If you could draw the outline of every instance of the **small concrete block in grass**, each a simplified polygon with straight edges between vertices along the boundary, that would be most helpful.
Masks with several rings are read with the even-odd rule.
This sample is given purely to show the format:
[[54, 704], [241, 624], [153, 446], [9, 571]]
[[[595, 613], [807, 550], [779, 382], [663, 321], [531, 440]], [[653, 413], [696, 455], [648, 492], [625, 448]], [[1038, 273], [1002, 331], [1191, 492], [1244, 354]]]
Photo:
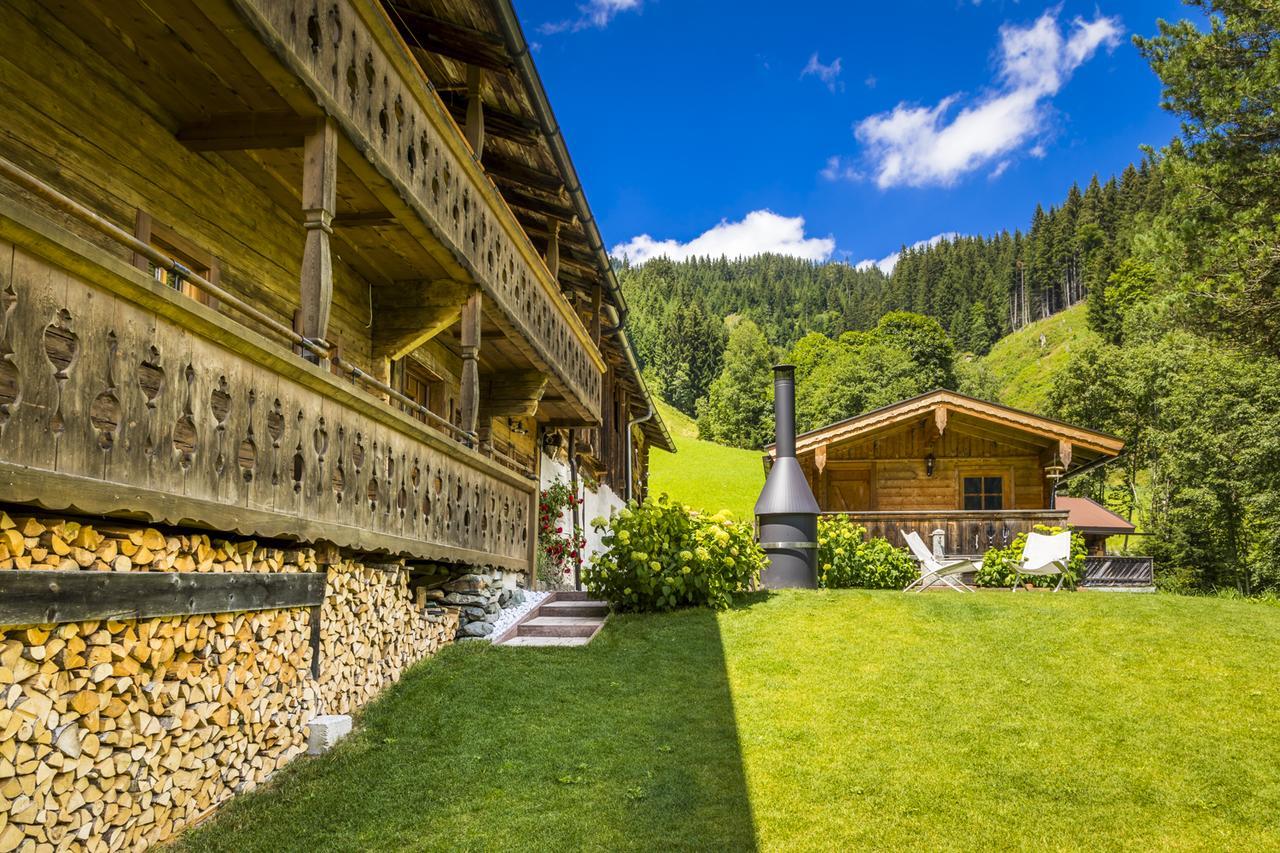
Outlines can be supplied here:
[[329, 751], [342, 738], [349, 734], [352, 728], [352, 718], [348, 715], [322, 715], [312, 718], [309, 723], [308, 755], [318, 755]]

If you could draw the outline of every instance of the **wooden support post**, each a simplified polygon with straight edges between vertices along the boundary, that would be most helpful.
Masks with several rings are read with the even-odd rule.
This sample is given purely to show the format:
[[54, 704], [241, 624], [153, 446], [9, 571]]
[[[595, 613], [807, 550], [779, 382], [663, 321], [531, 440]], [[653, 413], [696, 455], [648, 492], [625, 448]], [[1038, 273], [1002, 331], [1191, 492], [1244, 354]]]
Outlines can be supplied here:
[[465, 128], [465, 135], [477, 161], [482, 161], [485, 137], [484, 120], [484, 112], [481, 88], [483, 77], [483, 70], [478, 66], [470, 64], [467, 68], [467, 106]]
[[603, 291], [603, 287], [598, 281], [593, 288], [592, 297], [592, 311], [591, 332], [593, 340], [597, 347], [600, 347], [602, 336], [602, 315], [603, 307], [602, 303]]
[[560, 265], [560, 253], [558, 235], [560, 228], [560, 222], [551, 219], [550, 224], [550, 232], [545, 260], [546, 265], [553, 278], [558, 278]]
[[478, 358], [481, 340], [482, 294], [477, 290], [468, 299], [463, 308], [461, 318], [461, 336], [462, 363], [460, 397], [461, 425], [462, 429], [469, 433], [477, 432], [479, 405], [479, 381]]
[[337, 138], [336, 125], [326, 117], [305, 137], [304, 148], [302, 201], [306, 237], [301, 270], [300, 293], [300, 327], [303, 335], [314, 340], [323, 340], [326, 334], [332, 300], [333, 276], [330, 242], [336, 200]]

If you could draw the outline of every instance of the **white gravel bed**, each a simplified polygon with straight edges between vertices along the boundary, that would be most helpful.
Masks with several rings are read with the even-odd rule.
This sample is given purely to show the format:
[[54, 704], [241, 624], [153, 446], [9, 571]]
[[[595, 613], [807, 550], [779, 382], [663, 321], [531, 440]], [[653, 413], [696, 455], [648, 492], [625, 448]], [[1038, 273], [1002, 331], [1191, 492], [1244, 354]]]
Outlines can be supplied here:
[[525, 591], [523, 604], [501, 610], [498, 614], [494, 624], [494, 631], [487, 637], [491, 642], [502, 634], [505, 630], [525, 616], [529, 612], [548, 597], [552, 593], [546, 592], [533, 592]]

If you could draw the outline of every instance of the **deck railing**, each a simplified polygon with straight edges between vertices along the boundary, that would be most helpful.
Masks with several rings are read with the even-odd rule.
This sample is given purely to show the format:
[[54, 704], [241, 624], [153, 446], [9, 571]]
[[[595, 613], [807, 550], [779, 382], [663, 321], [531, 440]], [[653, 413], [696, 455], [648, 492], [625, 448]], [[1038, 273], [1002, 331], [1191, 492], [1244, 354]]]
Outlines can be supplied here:
[[867, 529], [867, 536], [883, 538], [900, 547], [904, 545], [903, 533], [914, 531], [931, 546], [933, 530], [942, 530], [944, 534], [944, 552], [949, 555], [980, 555], [990, 548], [1007, 546], [1019, 533], [1032, 531], [1036, 525], [1065, 526], [1067, 514], [1065, 510], [939, 511], [907, 511], [830, 512], [823, 515], [843, 515]]
[[442, 434], [248, 328], [160, 284], [137, 268], [30, 212], [20, 204], [0, 198], [0, 493], [5, 501], [96, 515], [124, 514], [166, 524], [199, 526], [248, 536], [334, 542], [342, 547], [528, 569], [536, 483]]
[[296, 75], [373, 165], [468, 270], [511, 329], [529, 344], [583, 410], [599, 420], [604, 362], [585, 327], [499, 193], [473, 157], [455, 123], [378, 5], [338, 0], [318, 6], [310, 0], [235, 0], [236, 6], [283, 63]]

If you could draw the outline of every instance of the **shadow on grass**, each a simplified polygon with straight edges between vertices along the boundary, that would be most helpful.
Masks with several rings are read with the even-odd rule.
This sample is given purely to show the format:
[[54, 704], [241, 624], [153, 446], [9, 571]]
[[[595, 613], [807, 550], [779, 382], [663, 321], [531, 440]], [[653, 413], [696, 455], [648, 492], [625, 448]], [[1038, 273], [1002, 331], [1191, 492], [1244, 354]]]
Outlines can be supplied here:
[[615, 616], [590, 646], [577, 649], [496, 648], [477, 645], [447, 648], [438, 658], [417, 667], [358, 721], [359, 731], [326, 757], [296, 761], [270, 787], [232, 802], [215, 821], [183, 837], [181, 847], [192, 850], [513, 849], [755, 849], [755, 834], [717, 619], [712, 611], [692, 610], [661, 616]]

